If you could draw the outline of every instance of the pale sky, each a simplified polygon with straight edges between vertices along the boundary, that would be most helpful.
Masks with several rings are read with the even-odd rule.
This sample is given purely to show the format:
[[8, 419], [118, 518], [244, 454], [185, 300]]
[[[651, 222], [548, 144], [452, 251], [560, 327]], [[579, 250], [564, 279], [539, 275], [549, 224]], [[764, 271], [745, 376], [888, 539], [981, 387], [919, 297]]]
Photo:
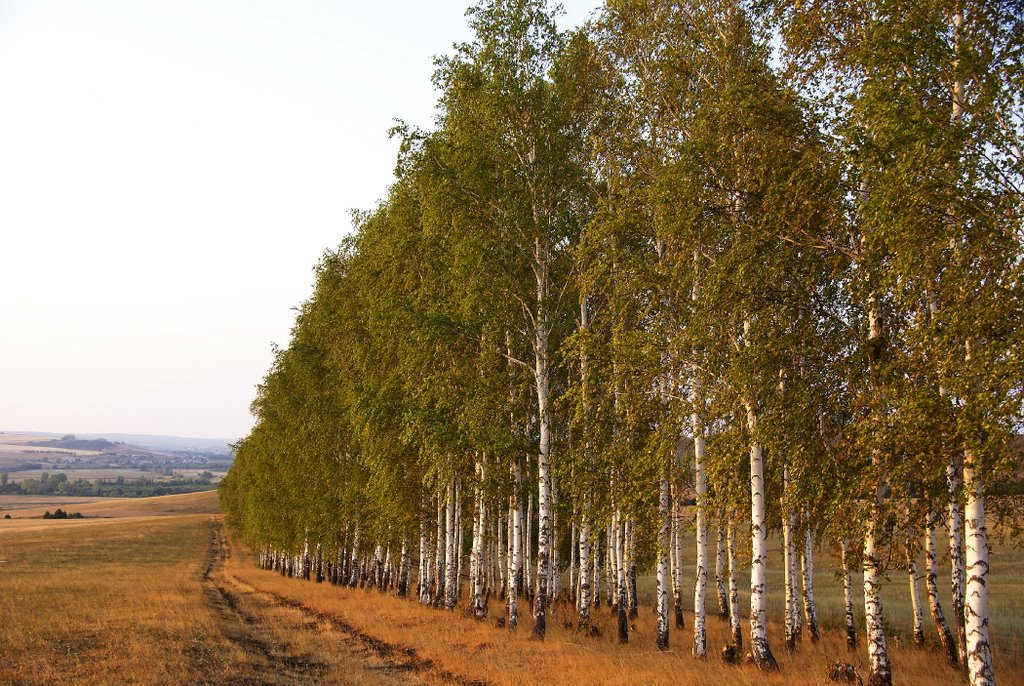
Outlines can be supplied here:
[[[248, 406], [271, 361], [270, 342], [286, 346], [296, 306], [311, 294], [316, 260], [350, 231], [349, 209], [371, 209], [391, 181], [396, 145], [386, 135], [395, 118], [429, 127], [437, 94], [432, 89], [433, 55], [449, 52], [452, 43], [470, 38], [463, 13], [470, 0], [352, 3], [341, 0], [0, 0], [0, 430], [141, 433], [238, 439], [253, 425]], [[597, 0], [569, 0], [560, 26], [579, 25], [598, 5]]]

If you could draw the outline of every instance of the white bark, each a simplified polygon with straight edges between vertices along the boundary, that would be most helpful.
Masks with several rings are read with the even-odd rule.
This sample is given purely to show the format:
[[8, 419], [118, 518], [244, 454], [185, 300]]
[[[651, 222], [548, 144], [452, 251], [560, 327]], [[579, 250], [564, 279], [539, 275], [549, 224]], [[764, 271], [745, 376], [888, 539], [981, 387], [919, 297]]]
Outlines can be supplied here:
[[625, 564], [625, 527], [620, 510], [615, 510], [613, 525], [614, 539], [614, 547], [617, 593], [617, 610], [618, 642], [623, 643], [628, 643], [627, 595], [627, 586]]
[[457, 579], [458, 569], [457, 556], [458, 532], [456, 518], [456, 488], [454, 476], [449, 481], [447, 492], [445, 554], [446, 563], [445, 578], [445, 598], [444, 605], [446, 609], [453, 610], [457, 602]]
[[794, 650], [798, 631], [799, 613], [797, 602], [797, 559], [795, 537], [795, 518], [790, 501], [792, 488], [789, 467], [786, 463], [783, 470], [783, 494], [782, 498], [783, 526], [784, 577], [785, 605], [784, 623], [785, 631], [785, 643], [788, 649]]
[[350, 562], [351, 564], [351, 576], [349, 582], [350, 586], [355, 587], [359, 582], [359, 557], [358, 557], [360, 541], [360, 533], [358, 525], [355, 530]]
[[718, 525], [716, 535], [716, 560], [715, 575], [716, 589], [720, 618], [727, 619], [729, 615], [729, 608], [726, 587], [725, 571], [726, 561], [726, 549], [725, 551], [726, 537], [725, 527], [723, 522], [724, 516], [723, 510], [719, 509], [717, 516]]
[[752, 435], [750, 451], [751, 523], [752, 551], [751, 570], [750, 617], [750, 630], [751, 652], [755, 664], [761, 669], [778, 669], [778, 665], [771, 651], [767, 636], [766, 589], [767, 547], [764, 478], [764, 462], [762, 446], [755, 438], [757, 417], [751, 404], [746, 406], [748, 427]]
[[905, 550], [909, 590], [911, 601], [913, 624], [913, 644], [920, 646], [924, 646], [924, 638], [923, 609], [920, 596], [918, 581], [916, 558], [914, 550], [916, 534], [914, 527], [908, 524], [906, 548]]
[[426, 520], [421, 520], [420, 525], [419, 568], [419, 578], [418, 593], [419, 599], [422, 604], [430, 604], [430, 590], [431, 580], [430, 575], [431, 569], [430, 560], [429, 537], [427, 531], [427, 524]]
[[880, 483], [876, 488], [876, 505], [869, 521], [864, 543], [864, 555], [863, 564], [866, 629], [871, 684], [879, 686], [890, 686], [892, 682], [891, 667], [887, 650], [881, 592], [880, 565], [876, 550], [876, 530], [879, 516], [878, 505], [882, 497], [882, 487]]
[[726, 541], [727, 545], [729, 587], [729, 603], [730, 613], [729, 622], [733, 645], [738, 649], [742, 646], [742, 633], [739, 612], [738, 571], [738, 565], [735, 548], [736, 535], [735, 524], [735, 511], [730, 511], [728, 520]]
[[948, 513], [949, 546], [950, 552], [952, 608], [953, 617], [956, 625], [956, 634], [959, 662], [966, 666], [966, 632], [964, 602], [964, 580], [965, 576], [962, 534], [962, 519], [960, 505], [960, 467], [959, 460], [953, 459], [946, 465], [946, 473], [949, 498]]
[[517, 458], [515, 466], [515, 473], [513, 503], [511, 510], [512, 518], [512, 537], [511, 541], [512, 551], [509, 575], [508, 594], [508, 629], [516, 629], [518, 625], [519, 610], [518, 605], [518, 594], [522, 584], [523, 556], [522, 487], [523, 476], [521, 463]]
[[671, 527], [670, 486], [667, 468], [661, 477], [659, 504], [660, 525], [659, 534], [659, 545], [657, 567], [657, 623], [656, 646], [659, 650], [667, 650], [669, 645], [669, 599], [670, 587], [668, 558], [671, 542]]
[[638, 615], [636, 580], [635, 538], [634, 534], [635, 526], [635, 520], [630, 516], [625, 523], [625, 543], [624, 547], [625, 559], [625, 567], [627, 583], [627, 597], [629, 618], [635, 619]]
[[673, 538], [672, 545], [673, 549], [672, 562], [672, 576], [674, 604], [675, 628], [684, 629], [684, 620], [682, 600], [683, 578], [683, 568], [684, 570], [682, 539], [682, 499], [677, 490], [672, 506], [672, 534]]
[[934, 511], [929, 511], [926, 523], [925, 541], [926, 563], [926, 589], [931, 615], [937, 631], [941, 645], [952, 666], [960, 664], [956, 644], [945, 618], [939, 599], [938, 578], [938, 564], [936, 552], [935, 533], [935, 523], [936, 517]]
[[[481, 488], [477, 485], [476, 492], [476, 513], [474, 521], [471, 561], [472, 569], [471, 573], [472, 581], [472, 612], [475, 617], [482, 617], [484, 613], [484, 604], [483, 600], [484, 586], [484, 535], [486, 528], [486, 507]], [[482, 485], [485, 476], [483, 464], [478, 463], [476, 467], [479, 481]]]
[[436, 518], [437, 526], [435, 544], [435, 565], [434, 572], [435, 586], [433, 602], [439, 608], [445, 599], [445, 584], [447, 567], [446, 562], [447, 549], [446, 522], [446, 508], [444, 496], [439, 492], [437, 498], [437, 509]]
[[986, 525], [985, 504], [982, 479], [976, 466], [974, 455], [967, 451], [964, 463], [964, 483], [967, 495], [965, 514], [966, 542], [966, 569], [967, 573], [965, 614], [968, 675], [972, 686], [995, 686], [989, 631], [988, 594], [989, 552]]
[[805, 508], [804, 513], [805, 537], [801, 560], [801, 567], [803, 591], [803, 600], [804, 616], [812, 642], [816, 643], [819, 639], [819, 634], [813, 586], [813, 559], [814, 539], [809, 510]]
[[841, 544], [841, 562], [843, 574], [844, 602], [846, 635], [847, 649], [851, 650], [855, 649], [857, 643], [855, 619], [853, 605], [853, 595], [851, 573], [851, 568], [849, 556], [849, 544], [846, 539], [842, 539]]
[[702, 422], [698, 414], [694, 413], [692, 417], [694, 428], [694, 469], [696, 500], [696, 570], [694, 592], [694, 630], [692, 652], [695, 657], [702, 659], [706, 657], [706, 605], [705, 601], [707, 577], [707, 494], [706, 480], [704, 469], [705, 447]]
[[590, 541], [591, 529], [588, 514], [583, 511], [579, 537], [579, 592], [577, 598], [578, 626], [582, 628], [588, 626], [590, 621], [591, 588], [590, 555]]

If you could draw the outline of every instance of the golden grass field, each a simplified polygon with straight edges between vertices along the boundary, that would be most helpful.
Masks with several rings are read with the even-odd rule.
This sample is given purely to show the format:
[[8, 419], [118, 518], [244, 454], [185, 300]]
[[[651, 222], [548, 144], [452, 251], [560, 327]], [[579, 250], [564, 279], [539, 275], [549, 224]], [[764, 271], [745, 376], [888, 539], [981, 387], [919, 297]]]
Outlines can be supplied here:
[[[816, 584], [825, 636], [817, 646], [806, 640], [792, 654], [783, 649], [780, 626], [772, 625], [770, 638], [782, 672], [765, 675], [748, 666], [725, 666], [716, 656], [727, 640], [724, 621], [709, 616], [709, 660], [700, 663], [689, 655], [692, 616], [686, 615], [687, 629], [672, 632], [670, 653], [654, 651], [654, 618], [650, 603], [643, 604], [628, 646], [616, 645], [607, 608], [595, 612], [602, 636], [582, 636], [562, 625], [573, 617], [565, 605], [553, 609], [545, 642], [529, 640], [529, 609], [523, 605], [523, 625], [517, 633], [497, 628], [493, 620], [503, 612], [502, 602], [493, 599], [490, 619], [477, 622], [460, 611], [448, 613], [368, 590], [341, 588], [286, 578], [257, 568], [250, 552], [229, 544], [222, 531], [215, 492], [142, 499], [94, 499], [71, 507], [91, 518], [80, 520], [43, 520], [29, 517], [55, 506], [38, 500], [14, 511], [17, 519], [0, 521], [0, 684], [404, 684], [408, 683], [553, 684], [712, 684], [727, 686], [750, 684], [824, 684], [827, 665], [836, 658], [864, 664], [864, 649], [850, 656], [835, 628], [839, 623], [839, 589], [821, 554]], [[993, 630], [997, 678], [1001, 684], [1024, 684], [1024, 580], [1024, 553], [999, 547], [993, 554]], [[895, 683], [908, 686], [963, 683], [934, 649], [916, 649], [906, 640], [903, 647], [892, 646]], [[885, 588], [888, 618], [894, 630], [906, 633], [906, 578], [897, 574]], [[641, 580], [641, 601], [649, 598], [653, 582]], [[776, 616], [782, 599], [771, 597]]]

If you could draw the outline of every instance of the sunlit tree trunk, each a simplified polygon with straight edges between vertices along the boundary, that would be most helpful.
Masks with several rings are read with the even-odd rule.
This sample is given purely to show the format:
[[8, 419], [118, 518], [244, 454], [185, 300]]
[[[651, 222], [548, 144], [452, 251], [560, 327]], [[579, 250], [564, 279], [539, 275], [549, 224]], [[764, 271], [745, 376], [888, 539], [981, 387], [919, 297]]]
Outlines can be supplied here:
[[627, 597], [629, 617], [634, 620], [638, 615], [638, 607], [636, 581], [637, 576], [636, 569], [635, 540], [634, 532], [635, 528], [635, 521], [632, 517], [628, 517], [625, 523], [625, 543], [624, 547], [627, 585]]
[[962, 534], [962, 515], [960, 507], [960, 478], [961, 460], [953, 458], [946, 466], [946, 474], [949, 497], [948, 512], [949, 552], [950, 550], [952, 610], [956, 628], [958, 655], [961, 664], [966, 666], [966, 632], [964, 602], [964, 580], [965, 576]]
[[783, 494], [782, 498], [785, 604], [784, 626], [785, 630], [785, 645], [790, 650], [795, 649], [798, 617], [797, 596], [797, 569], [795, 535], [795, 519], [790, 502], [792, 488], [788, 463], [783, 469]]
[[935, 533], [936, 514], [930, 510], [927, 517], [925, 534], [926, 588], [930, 611], [940, 642], [952, 666], [957, 666], [959, 658], [954, 638], [946, 621], [939, 599], [938, 576], [938, 564], [936, 552]]
[[622, 644], [628, 643], [629, 637], [628, 632], [627, 601], [627, 585], [625, 565], [625, 525], [622, 519], [621, 511], [617, 509], [614, 515], [613, 527], [614, 537], [614, 547], [617, 589], [616, 599], [618, 640]]
[[818, 642], [819, 634], [813, 584], [813, 566], [814, 540], [813, 529], [811, 525], [810, 511], [805, 508], [804, 513], [805, 537], [801, 560], [801, 568], [803, 591], [803, 602], [804, 616], [812, 642]]
[[577, 598], [578, 627], [585, 628], [589, 626], [590, 620], [591, 589], [590, 556], [590, 533], [591, 529], [587, 512], [587, 505], [585, 504], [580, 528], [579, 543], [579, 592]]
[[923, 610], [919, 591], [915, 547], [916, 532], [913, 526], [908, 523], [907, 532], [907, 538], [905, 550], [909, 590], [913, 617], [913, 641], [916, 646], [924, 646]]
[[447, 576], [447, 533], [446, 529], [447, 517], [447, 509], [444, 496], [439, 488], [437, 500], [436, 523], [437, 521], [434, 569], [435, 585], [433, 603], [440, 608], [445, 599], [445, 583]]
[[[474, 519], [473, 548], [472, 555], [473, 559], [472, 584], [473, 600], [472, 611], [475, 617], [484, 617], [484, 536], [487, 524], [486, 513], [486, 506], [481, 488], [477, 486], [476, 499], [476, 515]], [[483, 463], [477, 463], [477, 472], [479, 481], [482, 485], [485, 478], [485, 469]]]
[[890, 686], [892, 682], [891, 671], [884, 626], [884, 618], [881, 595], [880, 564], [876, 548], [877, 527], [880, 516], [879, 509], [883, 491], [882, 485], [878, 483], [875, 496], [876, 502], [865, 533], [863, 567], [866, 622], [870, 676], [869, 683], [873, 686]]
[[667, 650], [669, 645], [669, 599], [670, 587], [668, 559], [671, 542], [671, 520], [670, 483], [667, 465], [662, 474], [660, 481], [659, 513], [660, 517], [659, 544], [657, 563], [657, 623], [656, 646], [658, 650]]
[[969, 451], [965, 454], [964, 467], [964, 484], [967, 496], [965, 512], [966, 547], [966, 567], [967, 575], [965, 608], [966, 620], [968, 674], [972, 686], [994, 686], [995, 682], [992, 663], [992, 654], [989, 638], [988, 594], [989, 552], [986, 525], [985, 504], [982, 479], [977, 467], [974, 454]]
[[707, 577], [707, 524], [706, 511], [707, 489], [704, 468], [705, 448], [703, 424], [698, 414], [694, 413], [692, 417], [694, 428], [694, 468], [696, 503], [696, 571], [694, 591], [694, 630], [692, 652], [695, 657], [702, 659], [706, 657], [706, 605], [705, 601]]
[[729, 603], [730, 613], [729, 622], [733, 645], [739, 650], [743, 643], [739, 611], [738, 568], [735, 545], [736, 541], [736, 530], [735, 523], [736, 515], [734, 510], [730, 510], [727, 525], [727, 544], [729, 591]]
[[841, 540], [841, 562], [843, 579], [846, 640], [848, 650], [854, 650], [857, 644], [856, 629], [853, 601], [853, 595], [849, 544], [846, 538]]
[[457, 500], [455, 477], [450, 477], [447, 489], [445, 540], [445, 557], [446, 561], [445, 580], [445, 594], [444, 607], [449, 610], [453, 610], [457, 603], [458, 585], [458, 561], [457, 557], [458, 531], [456, 516]]
[[766, 588], [767, 548], [764, 478], [764, 462], [762, 446], [756, 438], [756, 426], [757, 418], [752, 405], [746, 406], [748, 427], [752, 435], [750, 450], [751, 524], [751, 552], [750, 634], [751, 652], [755, 664], [761, 669], [779, 669], [769, 645], [767, 635]]
[[724, 511], [719, 508], [717, 516], [716, 559], [715, 577], [719, 614], [722, 619], [728, 619], [729, 609], [726, 587], [726, 549], [726, 533], [723, 521], [724, 517]]
[[349, 580], [349, 585], [353, 587], [357, 586], [360, 580], [359, 573], [360, 568], [359, 563], [360, 532], [358, 526], [355, 529], [350, 559], [351, 571], [351, 576]]
[[673, 536], [673, 566], [672, 570], [675, 624], [675, 628], [684, 629], [683, 600], [683, 574], [684, 564], [683, 560], [682, 523], [682, 498], [677, 490], [672, 504], [673, 514], [672, 518]]
[[418, 597], [422, 604], [430, 604], [431, 569], [430, 560], [430, 546], [426, 520], [421, 518], [420, 526], [419, 567]]
[[519, 615], [518, 600], [518, 594], [522, 585], [523, 555], [522, 489], [523, 477], [521, 463], [517, 457], [514, 468], [513, 501], [511, 509], [512, 523], [511, 552], [511, 561], [509, 573], [508, 596], [508, 627], [511, 631], [517, 628]]

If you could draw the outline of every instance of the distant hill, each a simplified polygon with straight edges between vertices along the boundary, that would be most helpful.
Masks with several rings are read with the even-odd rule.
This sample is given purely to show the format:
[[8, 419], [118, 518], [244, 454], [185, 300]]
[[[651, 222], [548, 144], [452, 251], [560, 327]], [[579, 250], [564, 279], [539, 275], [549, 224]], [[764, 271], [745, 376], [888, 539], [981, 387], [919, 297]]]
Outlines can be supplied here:
[[229, 445], [234, 440], [225, 438], [207, 438], [115, 433], [105, 433], [103, 434], [79, 434], [78, 437], [104, 439], [111, 441], [127, 443], [163, 452], [178, 452], [182, 451], [210, 453], [219, 453], [230, 456], [231, 451]]
[[103, 452], [115, 446], [115, 443], [102, 438], [98, 439], [80, 439], [73, 435], [66, 435], [59, 439], [28, 441], [27, 445], [42, 447], [61, 448], [75, 450], [85, 450]]

